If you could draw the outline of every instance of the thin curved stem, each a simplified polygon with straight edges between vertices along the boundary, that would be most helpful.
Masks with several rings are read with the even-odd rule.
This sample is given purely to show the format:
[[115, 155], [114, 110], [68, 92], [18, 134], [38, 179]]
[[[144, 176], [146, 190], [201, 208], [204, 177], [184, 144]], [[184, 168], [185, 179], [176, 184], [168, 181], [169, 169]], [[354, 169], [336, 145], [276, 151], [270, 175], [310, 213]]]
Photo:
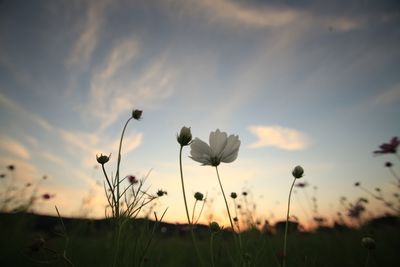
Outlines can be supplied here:
[[229, 208], [224, 191], [220, 178], [218, 170], [218, 168], [216, 165], [216, 171], [218, 180], [220, 187], [225, 203], [229, 219], [232, 230], [235, 232], [234, 230], [234, 226], [232, 220]]
[[221, 181], [217, 166], [215, 166], [216, 171], [218, 180], [220, 187], [225, 203], [229, 219], [234, 237], [236, 243], [237, 245], [237, 239], [239, 239], [239, 244], [240, 258], [242, 261], [243, 262], [242, 248], [242, 244], [241, 237], [239, 234], [238, 237], [237, 237], [232, 220], [231, 214], [229, 208], [226, 197], [224, 191]]
[[117, 164], [116, 177], [117, 192], [116, 201], [116, 217], [118, 218], [120, 213], [119, 202], [121, 196], [120, 195], [119, 189], [120, 185], [119, 174], [120, 165], [121, 157], [121, 153], [122, 143], [125, 131], [129, 122], [134, 118], [132, 117], [130, 117], [125, 124], [121, 135], [120, 140], [119, 147]]
[[368, 251], [365, 262], [364, 267], [367, 267], [369, 262], [370, 252], [369, 248]]
[[215, 267], [214, 256], [213, 242], [214, 238], [214, 233], [211, 233], [210, 242], [210, 254], [212, 267]]
[[190, 219], [187, 202], [185, 190], [183, 175], [182, 160], [182, 153], [183, 147], [182, 144], [180, 148], [179, 159], [180, 171], [182, 190], [184, 200], [185, 208], [186, 213], [188, 222], [190, 229], [192, 240], [196, 253], [197, 256], [200, 262], [201, 266], [204, 266], [204, 264], [199, 251], [195, 238], [193, 230], [193, 225]]
[[188, 224], [192, 225], [191, 224], [190, 216], [189, 214], [187, 202], [185, 190], [184, 180], [183, 177], [182, 160], [182, 154], [183, 146], [180, 147], [179, 159], [180, 169], [181, 183], [183, 196], [185, 208], [186, 213], [188, 222]]
[[192, 216], [191, 222], [193, 225], [194, 219], [195, 211], [198, 200], [196, 198], [196, 200], [193, 207]]
[[286, 257], [287, 239], [288, 225], [290, 209], [291, 194], [296, 180], [296, 178], [294, 178], [294, 179], [289, 192], [288, 203], [287, 213], [286, 220], [285, 230], [284, 241], [283, 257], [282, 266], [285, 267], [286, 263]]
[[[104, 164], [102, 164], [102, 167], [103, 173], [105, 177], [110, 190], [112, 195], [113, 201], [113, 205], [115, 206], [117, 201], [115, 196], [114, 189], [111, 184], [105, 169]], [[115, 216], [114, 212], [114, 208], [113, 206], [111, 207], [113, 211], [113, 216]], [[107, 192], [106, 193], [107, 195]]]

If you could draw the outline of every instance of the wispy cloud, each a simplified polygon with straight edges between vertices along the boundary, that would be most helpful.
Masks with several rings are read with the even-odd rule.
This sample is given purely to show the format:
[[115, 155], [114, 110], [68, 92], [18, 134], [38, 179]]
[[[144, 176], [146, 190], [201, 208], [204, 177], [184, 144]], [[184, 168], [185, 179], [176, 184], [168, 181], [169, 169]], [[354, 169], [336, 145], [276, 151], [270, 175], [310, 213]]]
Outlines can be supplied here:
[[[141, 145], [143, 138], [143, 133], [133, 133], [129, 136], [125, 136], [124, 138], [123, 149], [120, 153], [127, 154], [132, 151], [139, 147]], [[117, 148], [118, 150], [120, 140], [119, 138], [115, 140], [112, 145], [114, 152]]]
[[53, 154], [49, 152], [45, 151], [44, 150], [41, 154], [42, 157], [49, 161], [53, 163], [55, 163], [59, 165], [64, 165], [66, 164], [65, 160], [60, 157]]
[[0, 93], [0, 105], [14, 112], [15, 115], [19, 117], [24, 118], [28, 121], [34, 122], [35, 123], [40, 126], [44, 129], [49, 131], [53, 129], [53, 127], [46, 120], [39, 116], [31, 112], [29, 112], [18, 104], [9, 98]]
[[256, 6], [249, 4], [240, 3], [236, 1], [222, 0], [187, 1], [186, 1], [169, 1], [172, 2], [178, 2], [178, 5], [174, 5], [174, 7], [179, 6], [180, 10], [179, 14], [188, 16], [189, 17], [196, 17], [201, 16], [210, 23], [219, 23], [232, 25], [236, 26], [241, 25], [249, 27], [268, 27], [281, 26], [292, 22], [300, 13], [293, 9], [292, 9], [268, 5], [260, 6]]
[[[82, 132], [76, 132], [64, 130], [60, 130], [61, 137], [65, 143], [65, 146], [71, 155], [81, 155], [82, 159], [81, 161], [85, 167], [91, 168], [95, 162], [95, 158], [96, 154], [105, 153], [109, 153], [118, 151], [120, 137], [116, 137], [112, 139], [107, 137], [100, 139], [98, 135]], [[143, 133], [135, 132], [131, 134], [124, 137], [124, 148], [122, 152], [123, 154], [127, 154], [132, 151], [139, 147], [142, 143], [143, 137]]]
[[0, 138], [0, 150], [2, 150], [7, 153], [17, 157], [23, 159], [27, 160], [31, 158], [31, 156], [27, 148], [19, 142], [16, 140], [8, 136], [1, 135]]
[[100, 33], [101, 28], [104, 22], [105, 12], [110, 2], [111, 1], [105, 0], [99, 1], [87, 1], [87, 9], [86, 18], [81, 26], [81, 31], [77, 40], [67, 61], [67, 66], [70, 66], [76, 68], [84, 69], [90, 61], [93, 52], [97, 45]]
[[372, 104], [379, 107], [386, 106], [398, 103], [400, 102], [400, 85], [399, 83], [392, 86], [392, 87], [387, 90], [385, 90], [381, 93], [374, 97], [373, 101], [372, 99]]
[[140, 42], [134, 37], [128, 37], [117, 42], [109, 52], [104, 63], [95, 70], [92, 77], [88, 103], [81, 107], [83, 111], [101, 122], [100, 130], [104, 130], [118, 119], [121, 114], [131, 111], [132, 107], [150, 108], [171, 95], [173, 91], [172, 85], [175, 75], [175, 71], [167, 64], [163, 56], [156, 57], [141, 69], [137, 69], [136, 60], [141, 49]]
[[310, 142], [308, 137], [303, 133], [297, 130], [274, 125], [270, 126], [266, 125], [259, 125], [255, 126], [249, 126], [249, 131], [257, 137], [257, 141], [247, 146], [253, 148], [270, 147], [274, 147], [279, 148], [285, 150], [300, 150], [304, 149], [308, 147]]

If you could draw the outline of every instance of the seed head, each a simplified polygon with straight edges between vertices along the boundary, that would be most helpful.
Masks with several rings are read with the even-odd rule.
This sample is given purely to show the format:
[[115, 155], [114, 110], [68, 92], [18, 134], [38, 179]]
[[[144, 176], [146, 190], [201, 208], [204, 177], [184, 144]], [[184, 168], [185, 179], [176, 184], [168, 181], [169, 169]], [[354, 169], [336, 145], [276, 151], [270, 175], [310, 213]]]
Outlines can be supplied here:
[[237, 197], [237, 193], [233, 192], [230, 194], [230, 195], [232, 199], [236, 199]]

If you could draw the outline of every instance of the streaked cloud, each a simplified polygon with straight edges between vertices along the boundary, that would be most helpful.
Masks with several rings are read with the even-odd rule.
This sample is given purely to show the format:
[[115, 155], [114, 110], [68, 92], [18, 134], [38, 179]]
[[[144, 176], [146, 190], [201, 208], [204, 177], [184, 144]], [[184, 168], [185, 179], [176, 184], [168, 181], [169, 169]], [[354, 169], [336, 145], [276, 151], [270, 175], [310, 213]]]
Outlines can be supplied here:
[[231, 23], [235, 23], [236, 22], [250, 26], [263, 27], [279, 26], [287, 24], [293, 21], [300, 13], [293, 9], [273, 7], [274, 6], [268, 6], [262, 7], [258, 6], [244, 5], [234, 1], [224, 0], [220, 0], [216, 1], [212, 0], [196, 2], [203, 7], [207, 12], [211, 20], [224, 20]]
[[65, 160], [60, 157], [53, 154], [49, 152], [44, 151], [44, 152], [41, 153], [41, 156], [47, 160], [53, 163], [55, 163], [59, 165], [64, 165], [66, 164]]
[[[139, 147], [141, 145], [143, 138], [143, 133], [132, 133], [131, 135], [127, 136], [124, 137], [123, 144], [123, 149], [120, 153], [127, 154], [132, 151]], [[119, 149], [119, 144], [120, 140], [119, 138], [115, 140], [112, 145], [113, 151], [117, 151], [118, 147]]]
[[85, 112], [101, 122], [100, 130], [104, 130], [116, 121], [122, 113], [130, 112], [133, 107], [147, 108], [151, 108], [170, 96], [173, 91], [173, 82], [177, 72], [168, 63], [163, 55], [157, 56], [149, 60], [148, 64], [138, 71], [134, 68], [139, 64], [136, 60], [141, 49], [140, 42], [134, 37], [128, 37], [117, 42], [109, 51], [104, 63], [95, 70], [91, 80], [91, 86], [88, 98], [89, 102], [84, 104], [81, 108]]
[[257, 125], [255, 126], [249, 126], [249, 131], [257, 137], [257, 141], [247, 146], [250, 148], [273, 147], [285, 150], [300, 150], [304, 149], [308, 147], [310, 142], [308, 137], [303, 133], [297, 130], [274, 125], [269, 126], [267, 125]]
[[385, 90], [373, 98], [375, 99], [372, 100], [372, 104], [380, 107], [395, 104], [400, 102], [400, 84], [395, 84], [387, 90]]
[[28, 149], [22, 144], [16, 140], [8, 136], [1, 135], [0, 138], [0, 150], [2, 150], [7, 153], [17, 157], [23, 159], [27, 160], [31, 158], [31, 156]]
[[87, 12], [84, 21], [81, 26], [81, 31], [77, 40], [74, 46], [70, 55], [67, 60], [67, 65], [75, 68], [84, 69], [90, 61], [93, 52], [97, 45], [101, 28], [104, 22], [105, 12], [110, 2], [111, 1], [105, 0], [99, 1], [87, 1]]
[[0, 93], [0, 105], [8, 109], [16, 114], [16, 116], [23, 118], [27, 120], [35, 123], [40, 126], [44, 129], [48, 131], [52, 130], [53, 128], [50, 123], [49, 124], [46, 120], [39, 116], [31, 112], [29, 112], [11, 99]]

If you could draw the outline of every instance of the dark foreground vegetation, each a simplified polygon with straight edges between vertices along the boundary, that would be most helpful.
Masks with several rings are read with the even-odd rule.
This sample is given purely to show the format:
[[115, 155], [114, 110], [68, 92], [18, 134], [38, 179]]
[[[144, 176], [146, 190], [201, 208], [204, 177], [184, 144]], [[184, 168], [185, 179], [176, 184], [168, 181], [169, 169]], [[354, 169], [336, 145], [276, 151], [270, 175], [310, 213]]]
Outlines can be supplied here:
[[[0, 266], [112, 266], [115, 262], [113, 251], [113, 221], [107, 220], [70, 219], [22, 213], [9, 214], [4, 212], [0, 217]], [[369, 222], [359, 229], [350, 229], [346, 227], [322, 228], [313, 232], [303, 232], [292, 229], [288, 237], [288, 254], [286, 266], [333, 266], [364, 266], [368, 250], [361, 246], [361, 239], [366, 236], [374, 237], [377, 247], [371, 251], [368, 266], [398, 266], [400, 257], [399, 253], [400, 243], [400, 223], [397, 217], [383, 217]], [[201, 266], [194, 252], [187, 226], [156, 222], [142, 219], [128, 221], [127, 231], [121, 237], [122, 253], [115, 266]], [[241, 234], [249, 266], [279, 266], [282, 255], [282, 234], [279, 230], [275, 232], [252, 229]], [[214, 266], [235, 266], [235, 248], [232, 235], [229, 231], [221, 231], [213, 235]], [[212, 234], [208, 226], [199, 225], [195, 228], [199, 247], [205, 266], [210, 266], [210, 238]], [[64, 261], [61, 255], [65, 253], [71, 262]]]

